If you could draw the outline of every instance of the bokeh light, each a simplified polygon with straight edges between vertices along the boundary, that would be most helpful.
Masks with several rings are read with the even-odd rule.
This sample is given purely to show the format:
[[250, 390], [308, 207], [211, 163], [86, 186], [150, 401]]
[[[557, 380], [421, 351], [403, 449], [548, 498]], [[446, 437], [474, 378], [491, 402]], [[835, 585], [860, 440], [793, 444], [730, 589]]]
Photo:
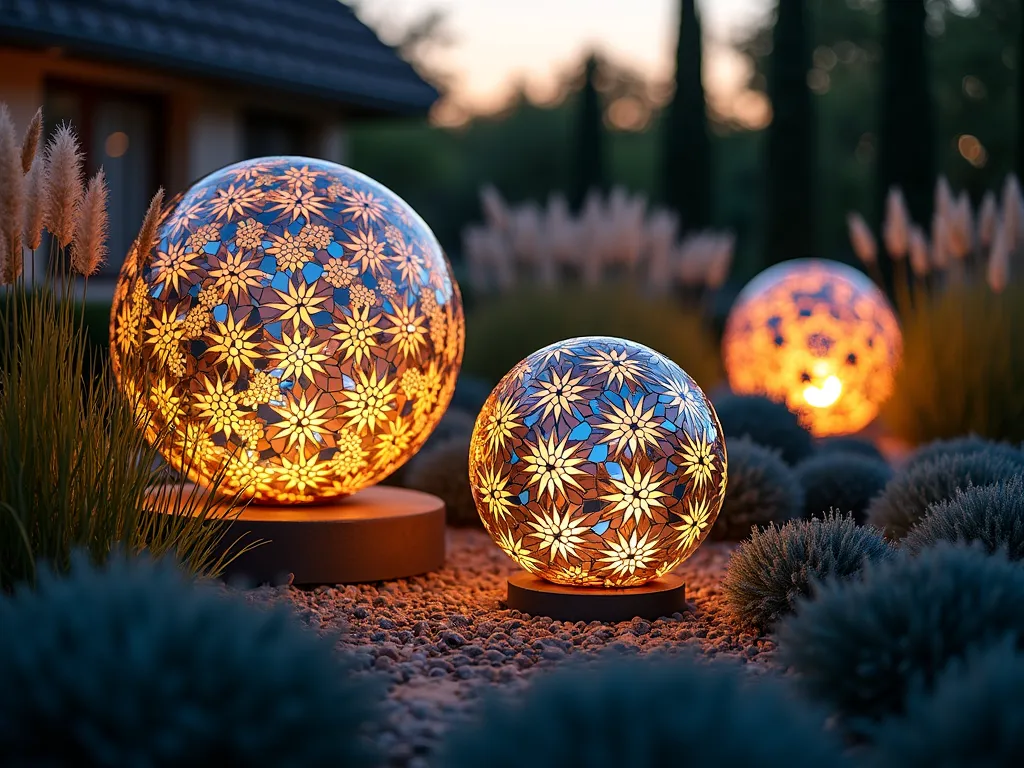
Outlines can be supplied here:
[[802, 259], [777, 264], [757, 276], [740, 293], [728, 319], [723, 340], [723, 357], [730, 385], [735, 393], [764, 395], [787, 405], [816, 436], [856, 432], [869, 424], [892, 391], [894, 375], [901, 355], [901, 335], [895, 314], [883, 293], [862, 272], [841, 263], [822, 260]]

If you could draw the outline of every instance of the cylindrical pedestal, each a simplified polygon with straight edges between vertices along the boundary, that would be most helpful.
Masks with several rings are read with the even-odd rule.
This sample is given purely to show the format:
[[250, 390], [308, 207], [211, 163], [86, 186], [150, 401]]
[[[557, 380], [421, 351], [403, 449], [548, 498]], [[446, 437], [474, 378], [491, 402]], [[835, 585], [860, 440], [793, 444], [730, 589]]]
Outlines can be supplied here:
[[442, 568], [445, 557], [445, 508], [442, 499], [424, 493], [390, 486], [375, 486], [339, 500], [320, 504], [295, 506], [249, 504], [230, 525], [220, 544], [220, 552], [224, 551], [242, 537], [241, 545], [262, 541], [266, 542], [236, 557], [225, 570], [225, 579], [254, 583], [286, 584], [290, 576], [293, 583], [305, 585], [368, 582], [409, 577]]
[[622, 588], [609, 588], [577, 587], [554, 584], [524, 571], [508, 578], [507, 607], [535, 616], [545, 616], [560, 621], [593, 621], [610, 622], [627, 621], [637, 617], [651, 620], [686, 610], [685, 585], [680, 577], [670, 574], [638, 587]]

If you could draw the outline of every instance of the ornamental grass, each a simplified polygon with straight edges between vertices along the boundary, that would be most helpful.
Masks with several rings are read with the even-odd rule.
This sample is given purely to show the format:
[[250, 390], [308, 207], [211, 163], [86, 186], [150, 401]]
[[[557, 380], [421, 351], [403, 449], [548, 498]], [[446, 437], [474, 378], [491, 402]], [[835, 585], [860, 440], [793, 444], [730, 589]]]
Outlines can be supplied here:
[[[882, 236], [882, 254], [891, 262], [893, 291], [903, 330], [903, 353], [892, 395], [880, 414], [890, 432], [911, 444], [972, 434], [1016, 443], [1024, 439], [1024, 315], [1024, 202], [1017, 179], [1009, 176], [999, 198], [989, 191], [975, 212], [965, 191], [955, 197], [944, 178], [936, 186], [934, 217], [929, 231], [910, 220], [900, 189], [890, 191]], [[849, 220], [852, 247], [879, 284], [885, 286], [878, 265], [879, 247], [861, 216], [852, 213]]]
[[[106, 362], [91, 360], [82, 318], [85, 302], [77, 301], [78, 286], [96, 272], [106, 258], [107, 190], [102, 170], [86, 183], [83, 178], [83, 158], [76, 135], [68, 125], [59, 127], [41, 152], [42, 114], [38, 113], [20, 143], [6, 106], [0, 103], [0, 274], [3, 278], [0, 339], [0, 589], [9, 590], [18, 582], [33, 582], [42, 562], [61, 572], [70, 566], [72, 552], [81, 548], [97, 563], [116, 551], [174, 556], [191, 572], [207, 576], [219, 573], [231, 557], [216, 553], [239, 504], [233, 499], [217, 504], [160, 461], [161, 435], [150, 428], [142, 405], [148, 391], [129, 396], [121, 393]], [[144, 251], [153, 244], [162, 195], [157, 193], [132, 253]], [[36, 274], [36, 253], [47, 255], [41, 274]], [[180, 514], [160, 513], [171, 504]], [[96, 378], [88, 374], [90, 365], [101, 372]]]

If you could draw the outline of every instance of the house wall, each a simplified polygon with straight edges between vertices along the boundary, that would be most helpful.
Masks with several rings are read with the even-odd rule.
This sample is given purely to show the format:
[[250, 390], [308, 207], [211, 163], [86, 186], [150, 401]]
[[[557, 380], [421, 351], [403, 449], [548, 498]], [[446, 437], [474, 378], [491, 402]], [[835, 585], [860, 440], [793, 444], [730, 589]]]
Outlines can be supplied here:
[[[311, 127], [311, 153], [336, 162], [344, 162], [348, 153], [344, 121], [334, 110], [328, 110], [321, 104], [296, 98], [271, 100], [266, 95], [227, 86], [215, 87], [186, 78], [129, 67], [67, 57], [60, 49], [31, 50], [0, 47], [0, 101], [6, 102], [18, 131], [23, 131], [38, 107], [44, 104], [46, 80], [52, 78], [161, 96], [166, 107], [163, 181], [170, 195], [183, 190], [194, 181], [225, 165], [245, 159], [244, 113], [250, 108], [274, 108], [300, 117]], [[98, 286], [90, 289], [90, 295], [110, 292]]]

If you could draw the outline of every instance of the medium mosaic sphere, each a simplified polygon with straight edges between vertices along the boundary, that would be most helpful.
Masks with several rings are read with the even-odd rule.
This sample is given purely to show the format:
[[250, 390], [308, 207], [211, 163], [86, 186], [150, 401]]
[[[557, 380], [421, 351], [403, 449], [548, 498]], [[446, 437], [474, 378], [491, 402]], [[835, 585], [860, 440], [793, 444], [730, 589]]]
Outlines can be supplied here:
[[758, 394], [786, 404], [815, 435], [822, 436], [856, 432], [869, 424], [892, 391], [894, 376], [900, 359], [902, 341], [898, 322], [886, 297], [865, 274], [850, 266], [826, 260], [803, 259], [780, 263], [762, 272], [741, 291], [729, 316], [723, 339], [723, 357], [731, 389], [738, 394]]
[[117, 284], [111, 326], [113, 363], [121, 388], [138, 401], [167, 461], [204, 487], [220, 476], [220, 491], [267, 503], [305, 503], [350, 494], [385, 478], [415, 453], [439, 421], [452, 396], [464, 346], [464, 323], [460, 294], [447, 261], [431, 230], [406, 203], [376, 181], [343, 166], [310, 158], [276, 157], [240, 162], [209, 175], [167, 206], [160, 221], [157, 242], [149, 253], [129, 253]]
[[726, 447], [714, 408], [693, 379], [666, 357], [640, 344], [611, 337], [581, 337], [553, 344], [527, 357], [502, 379], [487, 400], [475, 424], [470, 447], [470, 477], [475, 503], [487, 531], [506, 554], [527, 570], [549, 581], [568, 585], [614, 587], [637, 586], [670, 572], [699, 546], [716, 520], [724, 495], [727, 475]]

